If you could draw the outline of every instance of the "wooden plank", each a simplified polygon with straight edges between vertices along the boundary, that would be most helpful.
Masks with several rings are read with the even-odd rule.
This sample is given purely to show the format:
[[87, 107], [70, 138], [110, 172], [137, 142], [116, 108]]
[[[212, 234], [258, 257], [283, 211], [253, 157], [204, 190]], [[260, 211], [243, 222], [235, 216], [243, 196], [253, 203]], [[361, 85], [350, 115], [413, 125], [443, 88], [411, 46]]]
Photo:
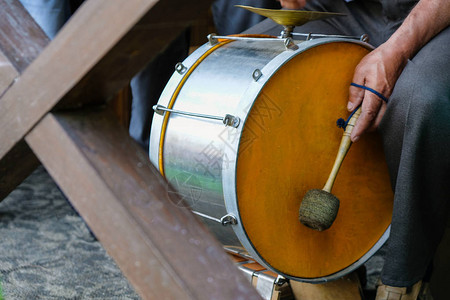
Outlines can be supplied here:
[[40, 165], [40, 162], [28, 146], [24, 140], [23, 140], [16, 145], [0, 162], [0, 201], [4, 199], [11, 192], [34, 170]]
[[250, 285], [224, 252], [220, 245], [190, 211], [171, 202], [168, 196], [166, 183], [149, 161], [147, 154], [129, 136], [110, 114], [101, 111], [95, 112], [80, 111], [76, 113], [62, 113], [48, 114], [25, 138], [51, 175], [62, 189], [130, 281], [144, 299], [260, 299], [256, 292]]
[[[165, 30], [164, 24], [151, 22], [154, 15], [150, 9], [156, 4], [157, 0], [90, 0], [81, 6], [72, 18], [43, 52], [25, 71], [17, 81], [2, 97], [0, 103], [0, 128], [10, 128], [0, 133], [0, 158], [4, 156], [15, 144], [19, 142], [32, 127], [66, 95], [69, 103], [73, 100], [84, 98], [88, 101], [103, 101], [128, 83], [129, 79], [142, 67], [144, 62], [166, 47], [167, 43], [178, 33], [179, 29]], [[178, 10], [184, 7], [191, 8], [186, 13], [205, 6], [206, 0], [192, 2], [171, 0], [161, 0], [163, 10], [158, 8], [159, 22], [175, 19], [177, 24], [181, 23], [175, 18], [185, 13]], [[154, 39], [149, 33], [162, 30], [166, 33], [162, 39]], [[146, 21], [135, 26], [141, 18]], [[170, 5], [179, 9], [168, 9]], [[104, 75], [111, 72], [110, 76]]]
[[49, 39], [39, 26], [34, 21], [18, 0], [0, 0], [0, 49], [8, 59], [20, 73], [24, 71], [27, 66], [37, 57], [45, 46], [49, 43]]
[[14, 80], [16, 78], [20, 75], [19, 74], [12, 64], [10, 62], [2, 52], [0, 50], [0, 97], [6, 90], [6, 89], [10, 87]]
[[[50, 41], [47, 37], [22, 6], [19, 1], [7, 0], [0, 0], [0, 98], [11, 87], [15, 80], [37, 56]], [[39, 162], [26, 143], [22, 140], [16, 144], [0, 161], [0, 201], [4, 198], [34, 170], [39, 164]], [[8, 130], [3, 127], [3, 131]]]

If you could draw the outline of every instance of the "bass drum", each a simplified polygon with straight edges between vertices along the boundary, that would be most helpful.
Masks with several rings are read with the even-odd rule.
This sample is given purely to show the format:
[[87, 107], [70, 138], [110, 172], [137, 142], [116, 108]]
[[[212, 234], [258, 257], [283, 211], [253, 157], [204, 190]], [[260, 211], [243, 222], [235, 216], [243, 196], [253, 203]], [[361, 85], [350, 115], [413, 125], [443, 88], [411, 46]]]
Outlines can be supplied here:
[[206, 44], [177, 66], [155, 109], [150, 140], [150, 159], [177, 192], [228, 249], [248, 252], [250, 256], [268, 268], [290, 279], [316, 283], [336, 279], [352, 271], [361, 265], [382, 246], [389, 234], [393, 197], [380, 139], [376, 133], [365, 134], [350, 150], [337, 177], [332, 193], [340, 199], [340, 208], [337, 218], [330, 229], [320, 232], [307, 228], [298, 221], [299, 204], [307, 190], [323, 187], [332, 168], [343, 132], [336, 125], [336, 119], [349, 116], [346, 108], [349, 88], [356, 65], [372, 49], [368, 44], [350, 39], [329, 37], [305, 41], [294, 41], [294, 49], [287, 49], [281, 40], [262, 38], [242, 38], [235, 40], [219, 40], [216, 45]]

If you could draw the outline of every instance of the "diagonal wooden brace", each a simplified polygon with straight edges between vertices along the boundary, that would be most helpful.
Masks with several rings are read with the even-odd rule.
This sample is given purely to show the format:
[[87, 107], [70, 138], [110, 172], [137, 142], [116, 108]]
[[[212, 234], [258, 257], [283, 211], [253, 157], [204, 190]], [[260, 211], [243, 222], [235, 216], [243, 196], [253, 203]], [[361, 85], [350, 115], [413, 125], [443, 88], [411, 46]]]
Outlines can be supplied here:
[[13, 83], [13, 82], [19, 75], [18, 71], [16, 69], [4, 54], [0, 51], [0, 97]]
[[[13, 85], [15, 81], [26, 68], [39, 54], [49, 42], [48, 38], [38, 25], [33, 20], [22, 6], [19, 1], [4, 0], [0, 2], [0, 99], [5, 92]], [[35, 169], [39, 164], [38, 160], [25, 142], [21, 139], [0, 161], [0, 201], [5, 197]], [[2, 127], [0, 131], [10, 130], [8, 127]]]

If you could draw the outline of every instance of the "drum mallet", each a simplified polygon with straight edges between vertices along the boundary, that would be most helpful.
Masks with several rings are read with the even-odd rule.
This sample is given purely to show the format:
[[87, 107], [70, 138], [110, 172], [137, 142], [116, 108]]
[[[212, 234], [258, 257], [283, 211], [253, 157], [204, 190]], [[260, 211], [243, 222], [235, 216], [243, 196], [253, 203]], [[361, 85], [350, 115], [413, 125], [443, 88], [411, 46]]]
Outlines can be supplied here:
[[301, 223], [310, 228], [315, 230], [322, 231], [328, 229], [334, 221], [337, 215], [339, 208], [339, 199], [330, 192], [332, 188], [338, 172], [347, 153], [352, 143], [350, 137], [353, 128], [361, 112], [360, 107], [351, 115], [350, 119], [346, 125], [344, 133], [342, 137], [337, 156], [334, 163], [332, 170], [323, 189], [314, 189], [307, 191], [301, 203], [299, 211], [299, 219]]

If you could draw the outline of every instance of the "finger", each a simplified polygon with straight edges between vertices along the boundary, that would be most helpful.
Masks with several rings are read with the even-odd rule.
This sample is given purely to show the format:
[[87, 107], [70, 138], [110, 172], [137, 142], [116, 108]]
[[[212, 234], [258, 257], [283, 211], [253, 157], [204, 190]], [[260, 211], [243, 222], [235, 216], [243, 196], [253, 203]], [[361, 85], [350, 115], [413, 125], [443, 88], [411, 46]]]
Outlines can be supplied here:
[[[365, 90], [359, 87], [353, 86], [351, 85], [349, 88], [349, 101], [347, 105], [347, 109], [350, 111], [352, 111], [359, 106], [362, 102], [364, 97], [365, 91]], [[356, 84], [363, 85], [362, 83], [358, 83]]]
[[351, 135], [351, 139], [354, 143], [359, 139], [361, 135], [374, 125], [382, 105], [382, 101], [375, 95], [369, 91], [365, 91], [363, 100], [361, 108], [361, 114], [358, 119], [352, 131]]
[[280, 2], [282, 6], [283, 7], [289, 9], [299, 9], [303, 8], [306, 4], [306, 0], [281, 0]]
[[371, 127], [368, 128], [367, 132], [371, 132], [376, 131], [379, 126], [384, 115], [386, 110], [387, 106], [383, 101], [380, 109], [376, 117], [376, 118], [372, 124]]

